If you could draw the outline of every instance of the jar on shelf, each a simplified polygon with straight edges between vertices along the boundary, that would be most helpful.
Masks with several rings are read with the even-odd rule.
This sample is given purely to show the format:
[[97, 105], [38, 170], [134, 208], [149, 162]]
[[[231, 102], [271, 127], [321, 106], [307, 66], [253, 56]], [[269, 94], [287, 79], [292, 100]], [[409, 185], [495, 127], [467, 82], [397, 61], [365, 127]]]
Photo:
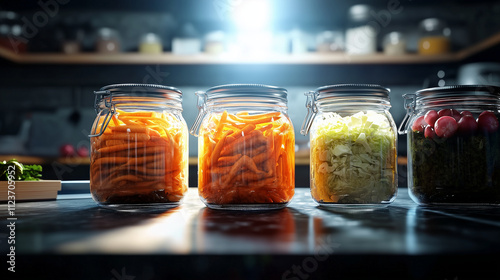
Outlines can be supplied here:
[[397, 145], [396, 128], [393, 118], [389, 112], [390, 106], [389, 89], [377, 85], [357, 84], [341, 84], [321, 87], [313, 91], [306, 93], [307, 99], [306, 105], [308, 112], [301, 129], [303, 135], [310, 133], [310, 184], [312, 197], [320, 206], [347, 207], [374, 207], [387, 205], [395, 199], [397, 191]]
[[373, 20], [370, 14], [371, 8], [369, 5], [361, 4], [350, 7], [349, 12], [349, 18], [348, 27], [346, 31], [346, 36], [345, 49], [348, 54], [371, 54], [376, 53], [377, 41], [377, 31], [374, 26], [369, 23]]
[[424, 55], [428, 55], [445, 54], [450, 52], [450, 38], [451, 32], [444, 21], [436, 18], [427, 18], [420, 22], [419, 30], [420, 36], [418, 44], [418, 53]]
[[344, 50], [344, 34], [340, 31], [326, 30], [319, 33], [316, 37], [316, 48], [317, 52], [324, 53], [335, 52], [339, 52]]
[[98, 31], [96, 43], [96, 52], [101, 53], [117, 53], [121, 52], [120, 39], [117, 31], [113, 29], [105, 27], [104, 28], [100, 28]]
[[407, 114], [399, 129], [400, 134], [407, 133], [408, 143], [408, 188], [410, 196], [416, 203], [427, 205], [500, 205], [500, 132], [499, 128], [500, 108], [500, 87], [483, 85], [465, 85], [430, 88], [418, 91], [414, 94], [408, 94], [404, 95]]
[[216, 54], [222, 54], [225, 50], [225, 38], [226, 36], [224, 32], [219, 30], [220, 31], [213, 31], [206, 34], [205, 39], [205, 44], [204, 49], [205, 53], [218, 55]]
[[402, 55], [406, 53], [406, 45], [407, 47], [405, 36], [400, 32], [390, 32], [384, 37], [383, 44], [384, 54], [389, 55]]
[[198, 177], [198, 191], [201, 199], [209, 208], [235, 210], [256, 210], [277, 209], [285, 207], [293, 197], [295, 184], [295, 138], [292, 123], [287, 114], [287, 89], [272, 86], [247, 84], [233, 84], [213, 87], [204, 92], [197, 92], [199, 113], [190, 133], [198, 137], [199, 148]]
[[97, 116], [93, 124], [90, 137], [91, 147], [90, 180], [90, 188], [93, 199], [102, 206], [119, 209], [132, 209], [148, 207], [173, 207], [179, 205], [188, 189], [188, 131], [186, 123], [182, 116], [182, 94], [180, 90], [172, 87], [149, 84], [118, 84], [106, 86], [95, 92], [95, 107]]
[[161, 38], [158, 35], [154, 33], [145, 33], [147, 34], [143, 35], [140, 41], [139, 46], [139, 53], [146, 54], [159, 54], [163, 52], [163, 47]]

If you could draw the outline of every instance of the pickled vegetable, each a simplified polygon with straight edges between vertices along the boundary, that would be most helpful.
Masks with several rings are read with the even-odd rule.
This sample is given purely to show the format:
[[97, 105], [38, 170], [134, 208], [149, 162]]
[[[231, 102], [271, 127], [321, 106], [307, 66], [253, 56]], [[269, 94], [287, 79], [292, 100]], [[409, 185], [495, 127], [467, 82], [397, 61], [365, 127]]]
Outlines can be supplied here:
[[200, 130], [199, 165], [199, 194], [206, 203], [219, 205], [232, 204], [288, 203], [293, 196], [295, 175], [294, 171], [295, 159], [294, 146], [295, 142], [293, 128], [287, 116], [279, 112], [256, 114], [250, 115], [247, 111], [232, 115], [226, 111], [222, 113], [213, 114], [203, 122]]
[[[444, 109], [438, 112], [440, 116], [434, 123], [426, 124], [424, 133], [412, 126], [413, 130], [409, 134], [409, 157], [411, 164], [412, 179], [409, 183], [411, 193], [417, 201], [424, 204], [443, 203], [469, 203], [500, 204], [500, 131], [498, 127], [498, 117], [492, 111], [483, 111], [476, 120], [470, 111], [463, 111], [458, 114], [456, 110]], [[430, 135], [428, 131], [432, 130], [432, 125], [436, 131], [435, 135]], [[457, 122], [457, 115], [461, 115]], [[420, 122], [418, 118], [414, 122]]]
[[385, 115], [372, 111], [360, 112], [350, 116], [343, 117], [336, 113], [323, 113], [323, 120], [318, 122], [311, 140], [311, 171], [312, 179], [311, 190], [313, 198], [317, 201], [323, 203], [363, 204], [378, 203], [391, 200], [396, 191], [396, 158], [395, 135], [393, 127]]
[[[117, 110], [101, 136], [91, 138], [91, 171], [90, 175], [92, 195], [103, 204], [124, 203], [162, 203], [179, 202], [188, 188], [188, 174], [187, 129], [185, 123], [169, 113], [145, 112], [140, 111], [132, 112]], [[105, 118], [100, 118], [94, 125], [100, 131]]]

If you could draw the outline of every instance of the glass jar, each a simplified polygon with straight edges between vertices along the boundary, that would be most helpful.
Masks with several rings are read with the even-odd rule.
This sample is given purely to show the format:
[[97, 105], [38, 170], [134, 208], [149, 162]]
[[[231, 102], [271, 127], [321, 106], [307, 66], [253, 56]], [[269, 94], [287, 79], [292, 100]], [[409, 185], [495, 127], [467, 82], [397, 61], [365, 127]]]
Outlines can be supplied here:
[[117, 31], [113, 29], [104, 27], [105, 28], [100, 28], [98, 31], [96, 43], [96, 52], [99, 53], [106, 54], [117, 53], [121, 52], [120, 39]]
[[171, 207], [179, 205], [188, 189], [188, 131], [186, 123], [182, 116], [182, 92], [176, 88], [158, 85], [146, 84], [118, 84], [106, 86], [95, 92], [95, 107], [97, 116], [93, 124], [90, 139], [91, 145], [90, 188], [93, 199], [100, 205], [119, 209], [131, 209], [147, 207]]
[[316, 37], [316, 48], [317, 52], [323, 53], [336, 52], [340, 52], [344, 50], [344, 36], [343, 32], [336, 30], [337, 31], [331, 30], [326, 30], [319, 33]]
[[199, 113], [190, 133], [199, 137], [198, 187], [201, 200], [210, 208], [236, 210], [256, 210], [277, 209], [285, 207], [293, 197], [295, 184], [295, 138], [292, 124], [287, 114], [287, 89], [264, 85], [234, 84], [214, 87], [205, 92], [197, 92]]
[[373, 25], [373, 21], [370, 12], [372, 10], [371, 6], [363, 4], [358, 4], [349, 8], [349, 20], [348, 27], [346, 31], [346, 52], [349, 54], [371, 54], [376, 53], [377, 41], [377, 31]]
[[389, 55], [402, 55], [406, 53], [406, 40], [404, 35], [400, 32], [392, 32], [387, 34], [384, 38], [383, 43], [384, 54]]
[[477, 205], [500, 204], [500, 132], [499, 128], [500, 108], [500, 87], [479, 85], [469, 85], [465, 86], [450, 86], [424, 89], [412, 94], [404, 95], [407, 114], [399, 130], [400, 134], [408, 133], [408, 188], [410, 196], [416, 203], [427, 205]]
[[311, 92], [306, 93], [307, 97], [306, 107], [308, 111], [300, 132], [305, 136], [310, 131], [310, 186], [313, 199], [322, 206], [358, 207], [363, 206], [367, 207], [388, 205], [395, 199], [397, 190], [397, 146], [396, 127], [390, 112], [389, 89], [377, 85], [353, 84], [342, 84], [321, 87]]
[[163, 52], [163, 47], [161, 38], [156, 34], [154, 33], [148, 33], [144, 35], [143, 35], [140, 41], [139, 46], [139, 53], [146, 54], [159, 54]]
[[451, 31], [442, 20], [435, 18], [429, 18], [421, 21], [419, 29], [420, 37], [418, 45], [418, 53], [423, 55], [427, 55], [444, 54], [450, 52], [450, 39]]

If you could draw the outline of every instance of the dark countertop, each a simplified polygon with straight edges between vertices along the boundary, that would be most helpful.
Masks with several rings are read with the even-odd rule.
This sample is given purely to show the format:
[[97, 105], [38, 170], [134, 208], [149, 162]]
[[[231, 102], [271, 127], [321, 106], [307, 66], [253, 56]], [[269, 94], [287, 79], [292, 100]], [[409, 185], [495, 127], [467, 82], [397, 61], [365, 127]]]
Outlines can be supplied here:
[[[264, 278], [281, 279], [320, 279], [328, 277], [371, 279], [382, 278], [406, 279], [491, 279], [500, 279], [500, 208], [431, 208], [418, 206], [409, 199], [406, 189], [400, 189], [396, 201], [388, 207], [368, 210], [319, 209], [311, 198], [308, 188], [297, 188], [294, 199], [287, 208], [268, 212], [230, 212], [207, 209], [199, 199], [195, 188], [191, 188], [182, 206], [168, 210], [141, 212], [120, 212], [97, 207], [88, 194], [62, 195], [55, 201], [17, 203], [15, 211], [16, 223], [15, 237], [16, 243], [17, 268], [20, 273], [41, 273], [43, 279], [129, 279], [123, 275], [131, 275], [138, 279], [160, 279], [197, 278], [202, 275], [209, 279], [260, 279]], [[0, 252], [8, 252], [7, 232], [4, 225], [0, 238]], [[7, 223], [7, 204], [0, 206], [2, 220]]]

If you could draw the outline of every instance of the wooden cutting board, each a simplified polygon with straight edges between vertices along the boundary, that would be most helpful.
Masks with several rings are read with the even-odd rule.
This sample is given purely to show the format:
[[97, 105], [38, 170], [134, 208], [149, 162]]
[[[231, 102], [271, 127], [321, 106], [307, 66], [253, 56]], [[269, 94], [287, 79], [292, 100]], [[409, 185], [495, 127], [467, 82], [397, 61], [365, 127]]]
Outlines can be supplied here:
[[[14, 181], [15, 188], [9, 187], [8, 181], [0, 181], [0, 201], [3, 202], [13, 199], [7, 196], [15, 196], [15, 201], [47, 200], [53, 200], [57, 198], [57, 193], [61, 188], [61, 180], [41, 180], [39, 181]], [[9, 194], [9, 190], [11, 191]]]

